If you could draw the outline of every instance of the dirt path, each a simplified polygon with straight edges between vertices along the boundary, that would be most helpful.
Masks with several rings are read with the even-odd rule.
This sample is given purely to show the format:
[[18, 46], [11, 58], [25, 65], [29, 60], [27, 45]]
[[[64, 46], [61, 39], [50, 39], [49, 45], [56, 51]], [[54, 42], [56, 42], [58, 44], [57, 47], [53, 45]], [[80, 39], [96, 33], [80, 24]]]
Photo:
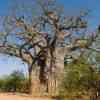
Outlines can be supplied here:
[[14, 94], [0, 93], [0, 100], [52, 100], [48, 98], [35, 97], [31, 97], [26, 95]]

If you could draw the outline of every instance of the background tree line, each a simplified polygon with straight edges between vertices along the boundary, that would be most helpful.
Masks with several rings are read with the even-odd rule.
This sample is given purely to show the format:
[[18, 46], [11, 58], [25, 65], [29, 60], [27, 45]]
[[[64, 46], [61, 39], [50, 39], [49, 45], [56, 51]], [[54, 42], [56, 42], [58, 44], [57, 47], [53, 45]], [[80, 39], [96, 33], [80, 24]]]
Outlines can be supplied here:
[[28, 93], [29, 91], [29, 85], [27, 77], [25, 77], [23, 73], [20, 71], [15, 71], [10, 74], [11, 75], [4, 76], [1, 78], [0, 79], [0, 92], [15, 92]]

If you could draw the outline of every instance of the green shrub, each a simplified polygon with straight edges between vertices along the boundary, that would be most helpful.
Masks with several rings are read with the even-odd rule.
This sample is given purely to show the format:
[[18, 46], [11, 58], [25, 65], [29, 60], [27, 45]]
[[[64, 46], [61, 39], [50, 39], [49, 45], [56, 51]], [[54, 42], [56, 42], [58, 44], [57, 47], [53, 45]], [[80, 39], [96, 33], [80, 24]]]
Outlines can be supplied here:
[[28, 83], [28, 79], [26, 78], [25, 77], [23, 73], [19, 71], [15, 71], [13, 72], [9, 75], [5, 77], [4, 76], [1, 80], [0, 78], [0, 91], [7, 92], [23, 92], [27, 93], [29, 90], [28, 86], [29, 87]]
[[80, 57], [79, 59], [70, 63], [66, 65], [65, 66], [65, 72], [63, 81], [61, 87], [60, 95], [67, 95], [67, 97], [70, 96], [72, 97], [72, 93], [75, 97], [75, 95], [82, 95], [82, 93], [86, 93], [86, 91], [90, 90], [88, 89], [92, 87], [92, 84], [95, 79], [96, 73], [92, 68], [91, 66], [85, 58]]

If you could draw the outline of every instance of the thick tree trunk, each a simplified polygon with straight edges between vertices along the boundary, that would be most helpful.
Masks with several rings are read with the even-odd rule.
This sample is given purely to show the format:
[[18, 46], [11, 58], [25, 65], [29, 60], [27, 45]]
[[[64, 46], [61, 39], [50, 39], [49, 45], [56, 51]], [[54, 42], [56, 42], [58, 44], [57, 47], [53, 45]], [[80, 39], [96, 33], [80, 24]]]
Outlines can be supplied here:
[[29, 71], [29, 94], [33, 96], [42, 96], [46, 95], [46, 94], [47, 90], [46, 92], [47, 88], [47, 85], [41, 84], [40, 80], [39, 79], [39, 69], [37, 69]]
[[64, 75], [64, 54], [65, 56], [63, 48], [56, 48], [54, 52], [54, 55], [56, 59], [55, 60], [55, 64], [56, 65], [52, 66], [52, 71], [53, 72], [49, 73], [48, 78], [48, 91], [49, 95], [55, 96], [59, 94], [59, 92], [62, 82]]
[[35, 76], [35, 71], [31, 70], [29, 70], [29, 94], [32, 95], [36, 95], [37, 94], [38, 84], [37, 83], [38, 79], [36, 75]]
[[62, 83], [64, 76], [64, 60], [65, 52], [63, 47], [58, 48], [60, 47], [56, 47], [55, 54], [56, 59], [55, 63], [56, 61], [55, 66], [55, 73], [56, 77], [55, 75], [56, 79], [56, 95], [59, 95], [59, 92], [61, 88]]
[[[47, 73], [47, 82], [45, 84], [41, 84], [40, 80], [39, 79], [40, 71], [39, 67], [36, 67], [36, 69], [34, 71], [32, 70], [29, 71], [29, 90], [31, 95], [37, 96], [50, 95], [54, 95], [52, 96], [58, 95], [61, 83], [62, 83], [64, 68], [64, 52], [62, 48], [56, 48], [55, 53], [55, 58], [56, 56], [55, 63], [55, 67], [52, 67], [52, 71], [51, 73]], [[50, 66], [50, 58], [48, 61], [48, 66]]]

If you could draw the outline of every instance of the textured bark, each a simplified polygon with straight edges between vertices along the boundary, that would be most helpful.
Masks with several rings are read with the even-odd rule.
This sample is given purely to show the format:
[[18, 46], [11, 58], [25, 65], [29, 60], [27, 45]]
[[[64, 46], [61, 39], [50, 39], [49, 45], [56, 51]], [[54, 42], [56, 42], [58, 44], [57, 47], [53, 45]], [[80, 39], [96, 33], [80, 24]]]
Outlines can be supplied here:
[[42, 96], [46, 94], [46, 92], [47, 86], [43, 84], [42, 85], [39, 79], [39, 69], [37, 68], [35, 69], [30, 72], [29, 73], [29, 93], [34, 96]]
[[55, 64], [56, 65], [52, 66], [52, 72], [48, 74], [48, 94], [53, 96], [58, 95], [60, 87], [62, 82], [64, 71], [64, 54], [65, 56], [64, 52], [64, 48], [59, 48], [59, 47], [55, 49], [54, 54], [56, 59], [55, 60]]
[[[54, 54], [56, 58], [55, 60], [55, 64], [56, 65], [52, 66], [52, 72], [50, 72], [46, 73], [47, 80], [46, 81], [44, 84], [41, 83], [39, 79], [40, 75], [40, 71], [39, 67], [35, 67], [38, 68], [33, 71], [29, 72], [29, 76], [30, 88], [30, 92], [32, 95], [39, 96], [47, 95], [51, 95], [53, 96], [58, 95], [61, 83], [62, 83], [64, 68], [64, 53], [63, 48], [55, 48], [57, 49], [53, 52], [56, 54]], [[50, 60], [48, 56], [48, 59], [47, 64], [48, 62], [47, 67], [47, 69], [50, 65]]]

